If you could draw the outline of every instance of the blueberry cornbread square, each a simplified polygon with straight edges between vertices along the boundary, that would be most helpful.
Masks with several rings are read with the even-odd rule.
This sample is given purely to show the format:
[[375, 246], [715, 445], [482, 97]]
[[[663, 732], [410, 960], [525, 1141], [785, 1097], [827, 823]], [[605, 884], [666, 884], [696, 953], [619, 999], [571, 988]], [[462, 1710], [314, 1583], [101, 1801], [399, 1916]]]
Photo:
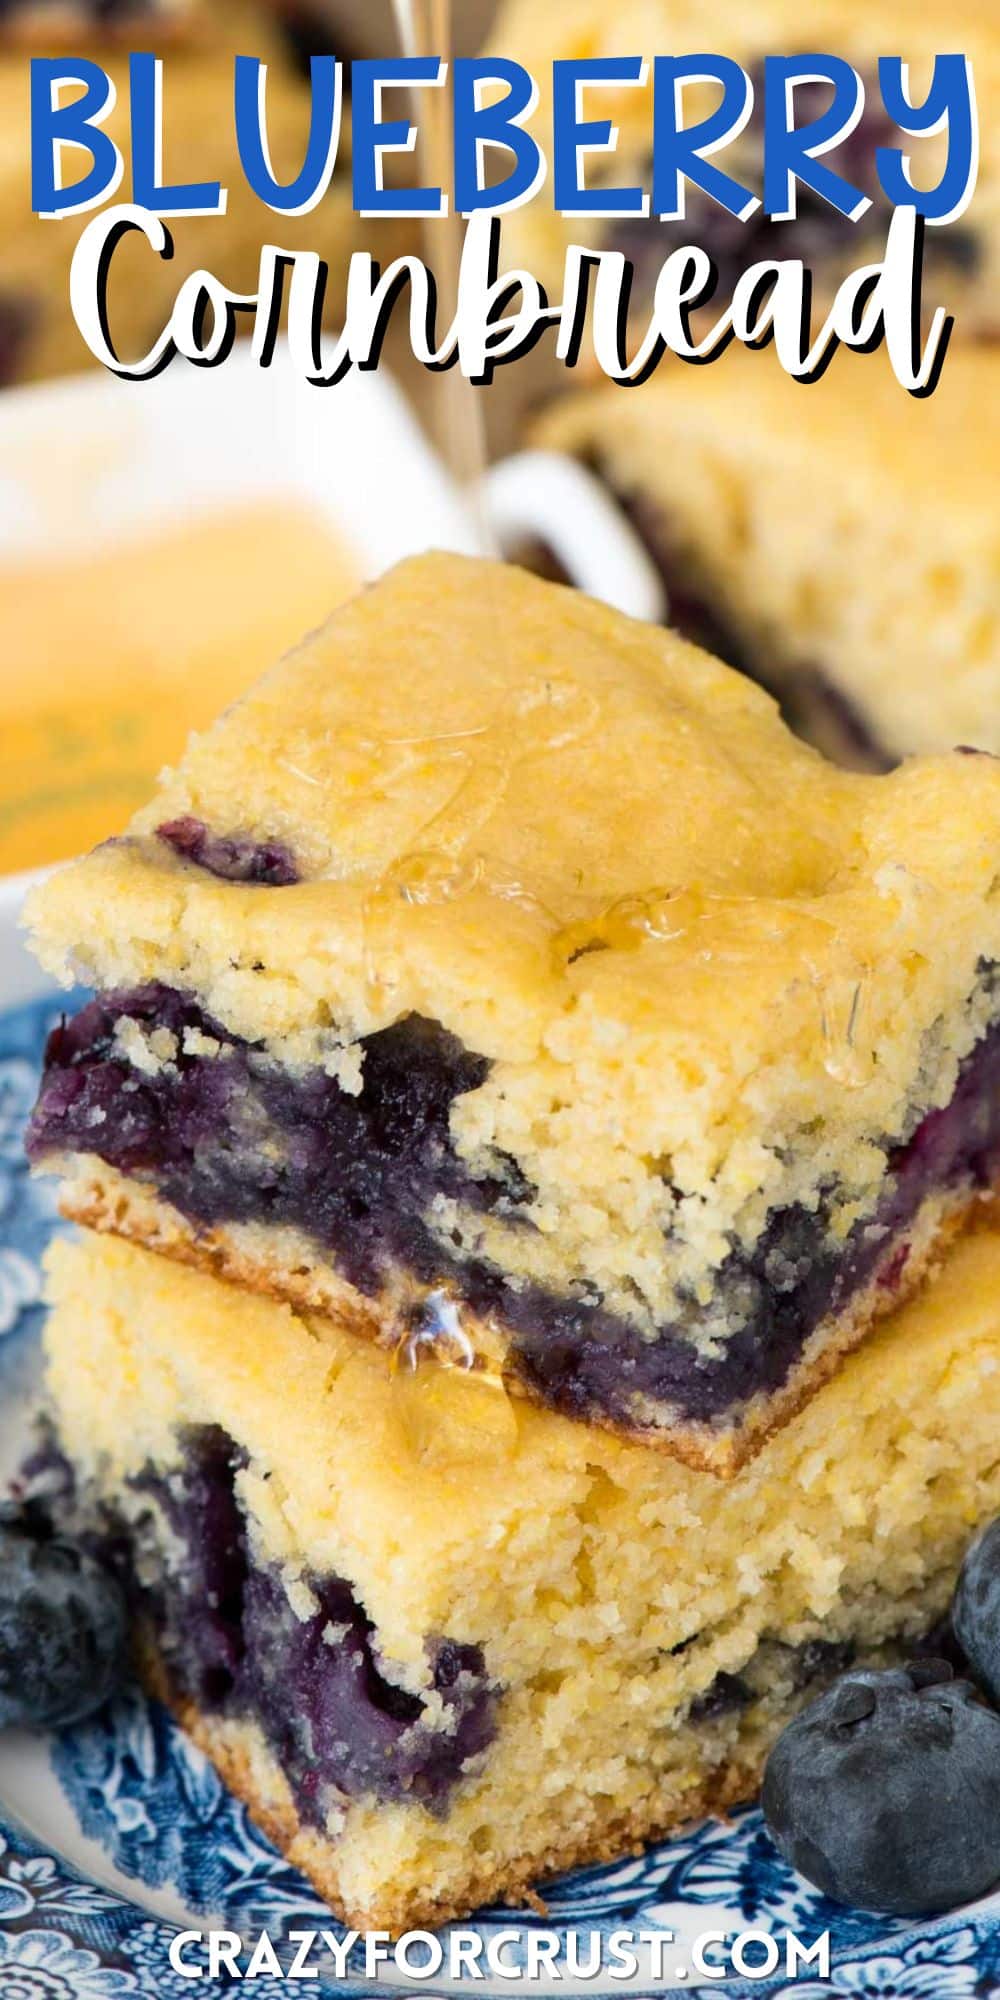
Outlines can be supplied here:
[[495, 1373], [449, 1366], [445, 1348], [402, 1370], [374, 1345], [111, 1238], [62, 1241], [52, 1253], [47, 1351], [51, 1423], [46, 1475], [71, 1528], [103, 1538], [130, 1590], [141, 1669], [285, 1852], [350, 1923], [399, 1930], [464, 1914], [483, 1901], [517, 1897], [547, 1873], [617, 1852], [754, 1793], [766, 1752], [792, 1713], [850, 1665], [884, 1665], [931, 1648], [971, 1534], [1000, 1507], [995, 1398], [1000, 1349], [1000, 1236], [966, 1236], [933, 1286], [891, 1318], [731, 1485], [508, 1395]]
[[127, 832], [44, 882], [27, 917], [46, 968], [99, 990], [51, 1039], [28, 1142], [34, 1163], [61, 1172], [66, 1213], [341, 1321], [395, 1349], [446, 1324], [524, 1394], [730, 1474], [800, 1405], [991, 1194], [1000, 1170], [1000, 763], [978, 755], [923, 758], [881, 778], [837, 771], [789, 733], [765, 692], [673, 634], [501, 564], [434, 554], [409, 560], [355, 599], [199, 738]]
[[163, 57], [165, 177], [180, 182], [219, 181], [228, 191], [226, 214], [170, 218], [174, 255], [163, 261], [136, 232], [120, 242], [114, 255], [108, 289], [108, 317], [112, 343], [122, 361], [138, 362], [165, 329], [178, 289], [188, 274], [205, 267], [229, 287], [250, 296], [257, 290], [261, 249], [267, 244], [317, 251], [330, 264], [330, 311], [338, 310], [349, 256], [360, 243], [348, 177], [338, 172], [320, 208], [302, 219], [274, 215], [249, 190], [239, 158], [233, 120], [233, 61], [238, 53], [267, 60], [267, 129], [275, 176], [288, 182], [300, 171], [310, 130], [311, 92], [277, 22], [254, 0], [187, 0], [182, 10], [172, 4], [90, 12], [90, 25], [73, 26], [60, 7], [20, 9], [0, 21], [0, 237], [0, 387], [95, 366], [70, 310], [69, 279], [74, 250], [92, 214], [45, 220], [32, 214], [29, 57], [84, 52], [108, 71], [117, 95], [103, 127], [125, 155], [127, 178], [130, 155], [129, 50], [152, 51]]
[[663, 576], [669, 620], [680, 632], [769, 684], [797, 729], [837, 760], [858, 768], [885, 769], [906, 755], [972, 746], [1000, 754], [1000, 568], [993, 496], [1000, 449], [1000, 350], [984, 343], [953, 348], [933, 398], [917, 401], [901, 393], [890, 372], [861, 357], [846, 357], [806, 391], [786, 377], [772, 356], [732, 352], [715, 368], [657, 375], [636, 399], [613, 388], [566, 396], [546, 409], [535, 428], [535, 442], [578, 457], [598, 472], [622, 503]]
[[[1000, 86], [1000, 23], [991, 0], [958, 0], [947, 12], [947, 31], [935, 10], [915, 8], [910, 0], [852, 0], [758, 0], [736, 9], [729, 0], [627, 0], [610, 8], [603, 0], [505, 0], [490, 31], [489, 50], [525, 64], [539, 82], [540, 100], [533, 128], [551, 158], [553, 61], [645, 57], [651, 72], [643, 87], [602, 85], [585, 95], [585, 117], [612, 122], [619, 136], [614, 152], [587, 160], [586, 187], [652, 187], [652, 64], [655, 56], [716, 52], [739, 61], [754, 84], [754, 109], [742, 134], [714, 156], [713, 163], [760, 197], [763, 183], [763, 64], [766, 56], [821, 52], [847, 59], [862, 78], [865, 105], [857, 127], [823, 162], [865, 194], [871, 205], [855, 224], [804, 185], [798, 185], [794, 220], [770, 222], [761, 206], [743, 223], [701, 191], [688, 185], [683, 220], [560, 216], [552, 203], [551, 181], [535, 199], [504, 218], [505, 246], [512, 264], [526, 264], [560, 297], [564, 254], [569, 243], [623, 252], [635, 266], [635, 297], [647, 306], [662, 262], [676, 248], [695, 242], [711, 255], [718, 269], [718, 312], [728, 303], [738, 275], [752, 263], [777, 258], [802, 259], [813, 273], [815, 305], [826, 307], [844, 276], [882, 256], [891, 209], [879, 187], [875, 159], [879, 147], [898, 147], [911, 162], [915, 185], [933, 189], [942, 179], [947, 153], [947, 133], [902, 136], [883, 108], [878, 71], [879, 57], [900, 56], [908, 65], [910, 101], [924, 104], [938, 53], [955, 50], [971, 59], [978, 105], [989, 103]], [[926, 304], [948, 306], [966, 329], [996, 331], [1000, 237], [1000, 142], [980, 113], [982, 129], [978, 179], [972, 205], [952, 224], [927, 228], [924, 259]], [[820, 118], [832, 100], [831, 86], [819, 83], [796, 90], [797, 124]], [[683, 115], [688, 126], [714, 113], [719, 100], [718, 85], [686, 88]]]

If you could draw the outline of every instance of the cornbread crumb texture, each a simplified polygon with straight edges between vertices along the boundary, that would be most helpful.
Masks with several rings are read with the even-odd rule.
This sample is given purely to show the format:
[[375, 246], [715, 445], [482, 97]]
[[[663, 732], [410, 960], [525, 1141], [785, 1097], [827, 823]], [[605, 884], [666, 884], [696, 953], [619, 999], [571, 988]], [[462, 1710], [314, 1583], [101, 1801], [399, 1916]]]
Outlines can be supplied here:
[[[450, 1116], [454, 1147], [479, 1180], [515, 1161], [530, 1191], [518, 1221], [444, 1201], [432, 1222], [442, 1237], [535, 1283], [595, 1286], [610, 1307], [649, 1325], [673, 1311], [680, 1288], [700, 1300], [733, 1240], [754, 1241], [770, 1209], [837, 1189], [836, 1233], [845, 1234], [885, 1176], [885, 1146], [953, 1092], [958, 1066], [988, 1022], [992, 1001], [977, 968], [1000, 957], [1000, 769], [988, 759], [925, 758], [879, 780], [836, 771], [792, 738], [761, 691], [678, 639], [510, 568], [431, 555], [408, 562], [351, 604], [200, 738], [126, 837], [52, 877], [33, 898], [29, 915], [45, 965], [109, 988], [157, 980], [192, 991], [225, 1029], [265, 1043], [284, 1064], [316, 1062], [414, 1011], [438, 1021], [492, 1064], [483, 1084], [457, 1097]], [[186, 814], [215, 830], [286, 843], [306, 879], [275, 891], [217, 880], [172, 854], [154, 828]]]
[[535, 442], [598, 460], [615, 489], [648, 505], [662, 519], [663, 541], [687, 583], [730, 623], [760, 671], [779, 682], [800, 670], [819, 670], [853, 705], [877, 740], [892, 754], [946, 750], [963, 743], [1000, 751], [997, 692], [1000, 677], [1000, 541], [992, 498], [1000, 439], [1000, 354], [986, 344], [953, 347], [933, 397], [918, 401], [902, 394], [888, 369], [866, 357], [848, 357], [805, 393], [785, 376], [773, 357], [734, 352], [712, 369], [658, 374], [638, 399], [598, 390], [561, 400], [541, 416]]
[[[603, 1834], [626, 1840], [702, 1809], [727, 1768], [742, 1775], [729, 1797], [749, 1791], [761, 1756], [794, 1699], [786, 1647], [851, 1638], [868, 1653], [902, 1635], [917, 1636], [941, 1614], [970, 1533], [1000, 1505], [995, 1389], [1000, 1351], [1000, 1234], [965, 1238], [936, 1284], [892, 1319], [731, 1486], [519, 1403], [503, 1447], [476, 1428], [430, 1462], [414, 1452], [387, 1359], [368, 1345], [106, 1238], [57, 1243], [50, 1254], [49, 1389], [64, 1448], [109, 1493], [149, 1462], [168, 1467], [177, 1452], [177, 1426], [220, 1424], [248, 1456], [237, 1482], [257, 1558], [281, 1565], [286, 1578], [332, 1572], [347, 1578], [376, 1626], [381, 1654], [407, 1685], [422, 1686], [428, 1631], [483, 1645], [488, 1672], [502, 1688], [497, 1742], [458, 1787], [442, 1820], [407, 1805], [350, 1804], [330, 1827], [340, 1902], [353, 1910], [384, 1911], [394, 1896], [459, 1908], [471, 1897], [596, 1849]], [[689, 1703], [723, 1672], [737, 1674], [756, 1663], [768, 1673], [754, 1707], [696, 1728], [684, 1720]], [[278, 1785], [257, 1738], [232, 1726], [258, 1773], [239, 1784], [259, 1800]], [[201, 1738], [216, 1755], [220, 1727], [207, 1720]]]
[[531, 1902], [538, 1883], [572, 1867], [617, 1860], [640, 1844], [748, 1800], [759, 1785], [764, 1758], [781, 1725], [778, 1703], [766, 1714], [744, 1710], [715, 1727], [707, 1743], [704, 1731], [682, 1731], [677, 1774], [637, 1808], [619, 1814], [600, 1793], [549, 1815], [545, 1823], [517, 1829], [515, 1814], [492, 1830], [480, 1819], [473, 1842], [457, 1839], [449, 1822], [415, 1826], [413, 1814], [398, 1806], [353, 1810], [346, 1827], [321, 1833], [301, 1822], [283, 1774], [259, 1729], [251, 1722], [216, 1718], [171, 1697], [169, 1685], [155, 1668], [146, 1677], [150, 1691], [163, 1698], [272, 1841], [312, 1882], [344, 1922], [360, 1930], [387, 1928], [394, 1936], [416, 1926], [439, 1926], [488, 1904]]
[[[543, 1569], [550, 1581], [565, 1575], [567, 1597], [580, 1596], [583, 1547], [619, 1604], [635, 1589], [630, 1623], [658, 1646], [672, 1645], [734, 1613], [797, 1635], [834, 1605], [848, 1562], [870, 1581], [881, 1542], [897, 1528], [901, 1492], [907, 1518], [933, 1524], [936, 1494], [962, 1494], [973, 1507], [977, 1480], [993, 1463], [997, 1356], [1000, 1351], [1000, 1234], [986, 1231], [957, 1245], [939, 1279], [882, 1327], [731, 1486], [521, 1402], [512, 1405], [513, 1429], [493, 1456], [473, 1424], [467, 1457], [426, 1465], [409, 1446], [389, 1357], [363, 1341], [113, 1239], [84, 1236], [55, 1244], [50, 1256], [49, 1368], [61, 1432], [72, 1457], [86, 1468], [105, 1459], [113, 1480], [173, 1455], [178, 1425], [216, 1423], [245, 1446], [251, 1462], [242, 1487], [267, 1559], [345, 1576], [360, 1592], [390, 1654], [403, 1656], [431, 1630], [492, 1644], [499, 1677], [525, 1635], [518, 1624]], [[566, 1604], [550, 1638], [584, 1639], [593, 1607]], [[971, 1449], [949, 1456], [957, 1411], [971, 1426]], [[867, 1516], [872, 1530], [864, 1548], [853, 1548], [854, 1529]], [[654, 1543], [657, 1600], [645, 1600]], [[666, 1670], [683, 1678], [683, 1659]]]

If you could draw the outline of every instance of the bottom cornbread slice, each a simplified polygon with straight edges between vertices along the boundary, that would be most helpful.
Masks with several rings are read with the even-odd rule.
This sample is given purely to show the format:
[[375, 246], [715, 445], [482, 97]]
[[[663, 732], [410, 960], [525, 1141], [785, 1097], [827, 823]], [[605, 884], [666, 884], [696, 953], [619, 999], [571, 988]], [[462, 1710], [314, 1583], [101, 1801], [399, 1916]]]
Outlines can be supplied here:
[[793, 1711], [851, 1661], [881, 1661], [921, 1642], [946, 1610], [960, 1560], [976, 1527], [1000, 1509], [1000, 1232], [964, 1238], [933, 1285], [890, 1319], [736, 1480], [725, 1484], [646, 1449], [508, 1397], [487, 1375], [442, 1364], [462, 1349], [452, 1307], [442, 1298], [439, 1358], [410, 1346], [395, 1361], [380, 1348], [113, 1239], [83, 1236], [51, 1250], [47, 1354], [51, 1418], [75, 1483], [67, 1504], [89, 1528], [100, 1527], [131, 1576], [143, 1670], [279, 1845], [351, 1924], [397, 1930], [461, 1915], [581, 1861], [610, 1855], [753, 1793], [768, 1746]]

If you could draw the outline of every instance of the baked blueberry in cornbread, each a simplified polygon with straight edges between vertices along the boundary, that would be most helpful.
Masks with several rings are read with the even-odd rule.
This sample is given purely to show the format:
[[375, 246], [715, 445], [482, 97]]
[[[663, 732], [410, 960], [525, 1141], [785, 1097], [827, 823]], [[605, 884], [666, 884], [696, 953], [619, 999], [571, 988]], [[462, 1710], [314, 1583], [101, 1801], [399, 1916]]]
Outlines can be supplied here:
[[[711, 255], [718, 273], [717, 303], [708, 307], [714, 317], [724, 308], [742, 271], [761, 260], [801, 259], [813, 275], [815, 307], [826, 310], [843, 277], [882, 257], [891, 208], [881, 191], [875, 161], [879, 147], [898, 148], [911, 163], [914, 185], [933, 189], [942, 179], [947, 156], [947, 134], [902, 135], [884, 110], [879, 84], [878, 59], [896, 54], [907, 62], [911, 101], [922, 106], [930, 88], [935, 57], [947, 48], [970, 58], [979, 106], [993, 97], [1000, 82], [1000, 33], [992, 0], [955, 0], [944, 38], [940, 16], [902, 0], [820, 0], [754, 0], [753, 6], [734, 10], [730, 0], [627, 0], [611, 8], [600, 0], [505, 0], [490, 29], [490, 50], [526, 65], [539, 83], [540, 100], [532, 128], [552, 157], [552, 61], [643, 57], [650, 66], [644, 85], [599, 86], [587, 115], [611, 122], [618, 136], [614, 150], [587, 160], [587, 188], [652, 188], [653, 62], [656, 56], [716, 52], [737, 60], [750, 75], [755, 92], [751, 116], [742, 133], [714, 156], [713, 163], [760, 197], [763, 185], [764, 58], [822, 51], [848, 60], [860, 75], [865, 92], [861, 119], [823, 162], [856, 186], [872, 205], [853, 223], [804, 185], [797, 186], [795, 217], [771, 221], [760, 206], [742, 222], [696, 188], [688, 185], [683, 219], [560, 215], [553, 204], [551, 180], [543, 192], [504, 219], [505, 246], [513, 264], [524, 263], [559, 297], [566, 249], [571, 244], [621, 252], [634, 264], [636, 300], [647, 313], [656, 278], [669, 253], [694, 242]], [[954, 223], [927, 228], [924, 249], [924, 298], [928, 308], [943, 303], [966, 331], [996, 331], [1000, 224], [1000, 151], [996, 131], [983, 130], [975, 199]], [[832, 100], [830, 85], [818, 83], [797, 88], [795, 114], [799, 126], [822, 116]], [[720, 98], [717, 84], [685, 89], [684, 118], [688, 126], [713, 114]]]
[[489, 1371], [450, 1365], [446, 1346], [404, 1369], [371, 1343], [122, 1242], [86, 1235], [51, 1251], [47, 1390], [58, 1442], [76, 1478], [70, 1525], [108, 1540], [130, 1594], [144, 1672], [293, 1860], [352, 1924], [398, 1929], [459, 1915], [579, 1861], [605, 1856], [753, 1793], [767, 1752], [789, 1718], [847, 1668], [892, 1667], [944, 1614], [971, 1534], [1000, 1507], [995, 1392], [1000, 1355], [1000, 1235], [965, 1236], [932, 1286], [886, 1322], [731, 1484], [508, 1395]]
[[892, 374], [865, 357], [846, 357], [806, 391], [790, 380], [771, 356], [734, 351], [717, 367], [656, 376], [636, 399], [613, 388], [566, 396], [542, 414], [535, 442], [585, 459], [619, 496], [663, 575], [674, 628], [770, 684], [796, 728], [838, 760], [857, 768], [884, 769], [908, 753], [948, 750], [959, 744], [1000, 752], [1000, 564], [993, 497], [1000, 446], [1000, 351], [986, 343], [953, 348], [933, 397], [919, 401], [901, 394]]
[[339, 1320], [395, 1349], [434, 1336], [441, 1319], [523, 1393], [730, 1475], [918, 1280], [995, 1186], [1000, 1159], [1000, 765], [988, 757], [927, 757], [882, 778], [839, 772], [791, 736], [762, 690], [672, 635], [512, 568], [442, 555], [411, 559], [344, 609], [199, 739], [125, 835], [51, 877], [33, 896], [28, 919], [46, 967], [97, 986], [97, 998], [53, 1034], [28, 1142], [33, 1160], [63, 1173], [65, 1212]]

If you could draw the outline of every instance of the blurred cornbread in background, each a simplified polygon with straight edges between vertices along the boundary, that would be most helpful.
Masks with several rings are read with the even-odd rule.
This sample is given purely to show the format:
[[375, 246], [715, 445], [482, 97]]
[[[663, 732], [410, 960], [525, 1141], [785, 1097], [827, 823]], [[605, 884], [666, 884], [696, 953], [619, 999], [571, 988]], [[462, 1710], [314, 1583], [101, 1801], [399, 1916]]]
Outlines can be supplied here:
[[882, 769], [904, 756], [968, 745], [1000, 754], [1000, 539], [995, 504], [1000, 445], [1000, 346], [958, 342], [948, 356], [934, 396], [916, 400], [901, 392], [882, 356], [840, 355], [823, 380], [804, 389], [785, 375], [773, 354], [734, 349], [711, 368], [665, 367], [636, 394], [612, 387], [562, 396], [537, 419], [533, 442], [578, 456], [598, 471], [621, 501], [664, 577], [671, 625], [777, 692], [796, 728], [841, 763]]
[[138, 30], [151, 31], [165, 40], [188, 35], [199, 0], [6, 0], [0, 19], [0, 33], [5, 47], [20, 45], [33, 52], [46, 45], [69, 48], [138, 45]]
[[[924, 103], [935, 55], [947, 48], [971, 56], [980, 106], [995, 102], [1000, 81], [1000, 17], [994, 0], [956, 0], [945, 14], [898, 0], [760, 0], [736, 9], [730, 0], [628, 0], [610, 7], [602, 0], [508, 0], [498, 8], [489, 36], [489, 51], [520, 61], [535, 75], [541, 97], [532, 127], [545, 147], [551, 144], [552, 60], [719, 51], [740, 61], [758, 84], [755, 111], [743, 135], [718, 156], [716, 163], [759, 193], [762, 162], [760, 86], [764, 56], [829, 50], [853, 63], [867, 87], [862, 122], [827, 161], [871, 196], [873, 205], [856, 224], [800, 186], [795, 220], [771, 224], [761, 209], [743, 223], [694, 188], [687, 191], [686, 217], [679, 221], [562, 217], [552, 206], [551, 180], [535, 199], [505, 217], [504, 233], [509, 262], [526, 265], [558, 294], [565, 250], [570, 242], [623, 250], [635, 263], [638, 296], [650, 291], [662, 261], [674, 249], [695, 240], [717, 263], [723, 304], [741, 270], [761, 258], [801, 257], [813, 270], [817, 299], [832, 292], [847, 272], [881, 255], [889, 211], [876, 179], [875, 148], [900, 142], [882, 107], [877, 59], [896, 52], [908, 61], [912, 102]], [[995, 331], [1000, 317], [1000, 131], [982, 114], [979, 177], [973, 206], [951, 226], [927, 229], [925, 260], [928, 305], [944, 299], [968, 331]], [[591, 116], [611, 120], [620, 133], [615, 152], [589, 160], [588, 186], [651, 184], [652, 82], [644, 86], [595, 89]], [[935, 187], [941, 177], [947, 131], [903, 141], [918, 186]], [[685, 118], [689, 122], [715, 108], [718, 88], [685, 92]], [[797, 118], [817, 117], [831, 100], [829, 87], [817, 84], [815, 102], [797, 104]]]
[[[640, 392], [596, 391], [556, 367], [546, 342], [479, 395], [498, 456], [524, 439], [584, 459], [605, 477], [664, 574], [676, 627], [776, 690], [793, 725], [839, 761], [869, 767], [959, 742], [1000, 750], [1000, 543], [992, 527], [999, 358], [956, 338], [934, 397], [911, 403], [879, 357], [840, 357], [824, 381], [800, 393], [769, 356], [732, 353], [708, 370], [669, 360]], [[27, 563], [0, 542], [0, 705], [0, 872], [69, 854], [127, 818], [187, 735], [250, 683], [268, 660], [324, 618], [358, 575], [319, 517], [273, 501], [191, 526], [184, 516], [122, 557], [110, 528], [99, 560], [42, 550]], [[108, 130], [128, 154], [128, 50], [154, 48], [166, 60], [164, 177], [222, 180], [230, 190], [226, 216], [171, 220], [176, 255], [164, 264], [137, 238], [119, 245], [110, 297], [112, 331], [124, 354], [143, 353], [161, 329], [184, 274], [204, 264], [230, 285], [253, 290], [262, 242], [315, 248], [331, 262], [330, 316], [352, 248], [370, 247], [382, 262], [419, 241], [403, 224], [354, 218], [345, 164], [318, 210], [299, 220], [275, 217], [249, 194], [237, 159], [232, 116], [232, 55], [256, 52], [268, 60], [268, 114], [275, 173], [289, 179], [301, 163], [309, 125], [308, 55], [324, 48], [346, 59], [398, 49], [392, 0], [15, 0], [0, 9], [0, 384], [96, 368], [75, 326], [67, 299], [71, 255], [87, 217], [45, 223], [30, 213], [28, 56], [78, 50], [106, 63], [119, 92]], [[720, 0], [630, 0], [613, 10], [594, 0], [467, 1], [451, 10], [454, 54], [488, 45], [531, 66], [543, 90], [538, 129], [543, 140], [552, 59], [719, 48], [754, 70], [765, 53], [811, 46], [845, 54], [867, 77], [869, 110], [838, 164], [863, 180], [883, 139], [874, 57], [894, 48], [911, 58], [917, 100], [942, 27], [901, 0], [822, 0], [806, 13], [786, 0], [758, 0], [737, 15]], [[805, 195], [794, 225], [738, 224], [692, 194], [686, 223], [605, 225], [649, 274], [677, 241], [705, 240], [726, 280], [755, 256], [801, 254], [833, 280], [874, 250], [886, 217], [877, 207], [855, 228]], [[980, 182], [972, 207], [955, 226], [929, 233], [927, 298], [956, 310], [958, 335], [989, 330], [997, 279], [998, 146], [984, 117]], [[503, 219], [505, 263], [525, 262], [556, 287], [566, 242], [586, 239], [590, 223], [555, 216], [550, 181], [528, 206]], [[589, 174], [649, 180], [650, 91], [600, 89], [593, 110], [620, 126], [619, 154]], [[956, 0], [945, 42], [970, 51], [983, 106], [1000, 78], [1000, 22], [987, 0]], [[426, 414], [430, 381], [394, 338], [387, 353], [416, 409]], [[760, 147], [750, 129], [725, 163], [756, 182]], [[936, 178], [938, 139], [913, 143], [919, 178]]]
[[[28, 57], [84, 50], [102, 63], [116, 86], [117, 100], [104, 128], [128, 157], [129, 112], [128, 51], [135, 48], [168, 56], [164, 74], [164, 176], [173, 181], [220, 180], [229, 190], [226, 215], [170, 219], [175, 255], [165, 262], [136, 234], [124, 239], [115, 254], [109, 293], [109, 322], [116, 349], [127, 360], [143, 355], [163, 327], [183, 277], [204, 265], [235, 290], [255, 291], [260, 252], [265, 243], [316, 250], [331, 263], [330, 308], [335, 308], [349, 255], [363, 241], [352, 208], [349, 172], [338, 171], [320, 207], [302, 218], [277, 217], [250, 192], [239, 163], [233, 120], [233, 57], [244, 53], [266, 58], [268, 138], [275, 176], [289, 181], [301, 167], [309, 132], [310, 92], [296, 54], [270, 9], [251, 0], [169, 0], [169, 4], [99, 9], [36, 4], [3, 11], [0, 27], [0, 385], [94, 366], [69, 309], [69, 272], [75, 244], [92, 215], [45, 221], [32, 214]], [[129, 199], [128, 172], [118, 199]]]

